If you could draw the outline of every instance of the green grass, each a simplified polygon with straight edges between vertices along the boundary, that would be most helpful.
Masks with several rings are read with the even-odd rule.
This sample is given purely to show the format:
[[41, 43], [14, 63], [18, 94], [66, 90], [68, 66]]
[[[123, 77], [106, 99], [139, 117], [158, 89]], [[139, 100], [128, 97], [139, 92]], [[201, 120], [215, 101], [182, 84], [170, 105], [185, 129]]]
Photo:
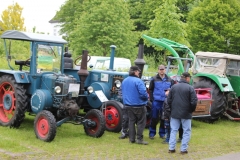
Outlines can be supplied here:
[[54, 140], [50, 143], [44, 142], [36, 138], [35, 135], [33, 126], [34, 116], [27, 116], [22, 124], [19, 129], [11, 129], [7, 127], [0, 127], [0, 159], [10, 159], [8, 160], [17, 159], [21, 160], [30, 159], [106, 159], [173, 159], [200, 159], [217, 156], [233, 152], [239, 152], [240, 148], [240, 143], [239, 138], [240, 128], [239, 123], [226, 120], [222, 120], [218, 121], [213, 124], [209, 124], [202, 122], [193, 120], [192, 127], [192, 137], [189, 146], [189, 154], [183, 156], [179, 154], [180, 148], [180, 143], [176, 146], [177, 153], [173, 154], [167, 153], [168, 149], [168, 144], [162, 144], [162, 139], [157, 137], [153, 140], [148, 139], [148, 130], [145, 128], [144, 135], [144, 139], [150, 143], [146, 146], [135, 144], [129, 144], [128, 139], [118, 140], [120, 133], [105, 132], [101, 138], [93, 138], [86, 135], [82, 125], [74, 125], [67, 123], [63, 124], [62, 126], [57, 128], [57, 134]]

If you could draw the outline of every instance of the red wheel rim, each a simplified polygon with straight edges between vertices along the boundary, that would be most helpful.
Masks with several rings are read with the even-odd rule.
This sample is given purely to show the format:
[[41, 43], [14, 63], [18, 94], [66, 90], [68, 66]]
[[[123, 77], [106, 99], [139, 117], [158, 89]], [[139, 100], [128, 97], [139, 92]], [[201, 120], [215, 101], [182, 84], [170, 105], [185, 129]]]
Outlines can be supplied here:
[[37, 122], [37, 126], [36, 127], [38, 128], [36, 128], [39, 135], [39, 136], [43, 138], [46, 137], [47, 133], [48, 135], [49, 130], [50, 126], [49, 128], [48, 120], [43, 117], [39, 117], [38, 121]]
[[4, 82], [0, 87], [0, 120], [5, 123], [9, 122], [12, 118], [14, 116], [14, 112], [16, 108], [16, 103], [15, 92], [13, 86], [8, 82]]
[[88, 128], [89, 133], [93, 134], [97, 132], [99, 127], [99, 121], [97, 117], [93, 116], [90, 116], [86, 118], [89, 119], [95, 122], [96, 124], [96, 126], [94, 127]]
[[107, 106], [106, 108], [106, 112], [104, 111], [103, 110], [106, 121], [106, 125], [110, 128], [114, 128], [119, 124], [120, 118], [118, 110], [113, 106]]

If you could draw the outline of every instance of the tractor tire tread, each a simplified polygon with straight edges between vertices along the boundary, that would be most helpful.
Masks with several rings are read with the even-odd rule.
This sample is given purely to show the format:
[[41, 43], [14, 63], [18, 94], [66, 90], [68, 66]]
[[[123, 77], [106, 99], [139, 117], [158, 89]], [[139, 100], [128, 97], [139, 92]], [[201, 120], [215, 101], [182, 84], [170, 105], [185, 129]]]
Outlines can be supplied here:
[[97, 117], [99, 123], [98, 125], [98, 129], [94, 134], [90, 132], [89, 133], [89, 128], [87, 128], [84, 124], [84, 129], [86, 134], [92, 137], [98, 138], [102, 136], [104, 134], [105, 130], [105, 125], [106, 121], [104, 116], [100, 110], [95, 109], [91, 109], [90, 112], [89, 110], [85, 116], [86, 119], [89, 119], [87, 118], [93, 115], [96, 117]]
[[4, 75], [0, 78], [0, 82], [9, 82], [12, 86], [14, 88], [16, 100], [16, 107], [14, 115], [8, 124], [3, 125], [6, 126], [10, 126], [10, 128], [19, 128], [25, 117], [25, 113], [27, 106], [27, 99], [26, 90], [23, 85], [17, 83], [13, 76], [9, 75]]
[[[55, 138], [56, 134], [57, 127], [56, 122], [56, 120], [54, 116], [50, 111], [44, 110], [40, 112], [36, 115], [34, 122], [34, 130], [36, 137], [46, 142], [50, 142]], [[38, 132], [36, 127], [38, 119], [41, 116], [45, 116], [49, 123], [49, 127], [50, 125], [48, 136], [47, 134], [46, 138], [43, 138], [39, 136]]]

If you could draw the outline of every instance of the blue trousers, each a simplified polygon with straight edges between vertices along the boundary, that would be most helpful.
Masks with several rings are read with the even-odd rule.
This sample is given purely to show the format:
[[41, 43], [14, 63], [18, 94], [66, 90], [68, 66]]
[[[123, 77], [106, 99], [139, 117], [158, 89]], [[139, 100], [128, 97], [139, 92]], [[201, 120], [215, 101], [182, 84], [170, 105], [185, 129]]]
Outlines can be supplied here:
[[171, 118], [170, 123], [171, 130], [169, 144], [169, 150], [174, 150], [176, 145], [176, 135], [180, 126], [181, 123], [182, 125], [183, 131], [183, 135], [181, 143], [181, 147], [180, 150], [183, 151], [187, 151], [188, 147], [188, 144], [191, 137], [191, 119], [179, 119]]
[[170, 126], [170, 120], [164, 120], [164, 125], [165, 129], [166, 137], [165, 141], [168, 142], [169, 142], [171, 129]]
[[161, 119], [162, 111], [163, 101], [153, 101], [152, 104], [151, 114], [151, 118], [149, 130], [149, 135], [150, 137], [154, 137], [156, 134], [156, 127], [160, 119], [160, 124], [159, 131], [158, 133], [160, 137], [164, 137], [165, 135], [164, 120]]

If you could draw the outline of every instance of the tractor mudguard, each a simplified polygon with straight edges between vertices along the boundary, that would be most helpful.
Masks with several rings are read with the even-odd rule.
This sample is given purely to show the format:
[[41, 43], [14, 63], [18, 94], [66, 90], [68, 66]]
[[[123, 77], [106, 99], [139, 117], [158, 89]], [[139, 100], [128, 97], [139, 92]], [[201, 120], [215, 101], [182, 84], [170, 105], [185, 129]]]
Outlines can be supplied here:
[[219, 88], [222, 92], [229, 92], [233, 91], [233, 89], [230, 82], [227, 77], [220, 77], [216, 75], [203, 73], [199, 73], [197, 74], [192, 77], [193, 81], [191, 81], [191, 84], [195, 82], [199, 81], [199, 78], [206, 78], [210, 79], [216, 83]]
[[1, 70], [0, 72], [0, 76], [8, 74], [9, 75], [13, 75], [16, 82], [19, 83], [30, 83], [30, 81], [26, 73], [21, 71], [7, 70]]
[[93, 87], [94, 92], [92, 93], [88, 96], [87, 97], [88, 102], [92, 108], [97, 109], [101, 107], [102, 106], [102, 102], [101, 101], [95, 92], [96, 91], [102, 91], [103, 93], [106, 97], [107, 98], [109, 99], [110, 97], [110, 90], [107, 84], [100, 82], [95, 82], [90, 85]]
[[31, 108], [34, 113], [38, 113], [45, 109], [50, 109], [52, 107], [53, 103], [53, 99], [50, 92], [48, 90], [44, 89], [39, 89], [35, 91], [32, 96], [30, 101], [31, 105]]

